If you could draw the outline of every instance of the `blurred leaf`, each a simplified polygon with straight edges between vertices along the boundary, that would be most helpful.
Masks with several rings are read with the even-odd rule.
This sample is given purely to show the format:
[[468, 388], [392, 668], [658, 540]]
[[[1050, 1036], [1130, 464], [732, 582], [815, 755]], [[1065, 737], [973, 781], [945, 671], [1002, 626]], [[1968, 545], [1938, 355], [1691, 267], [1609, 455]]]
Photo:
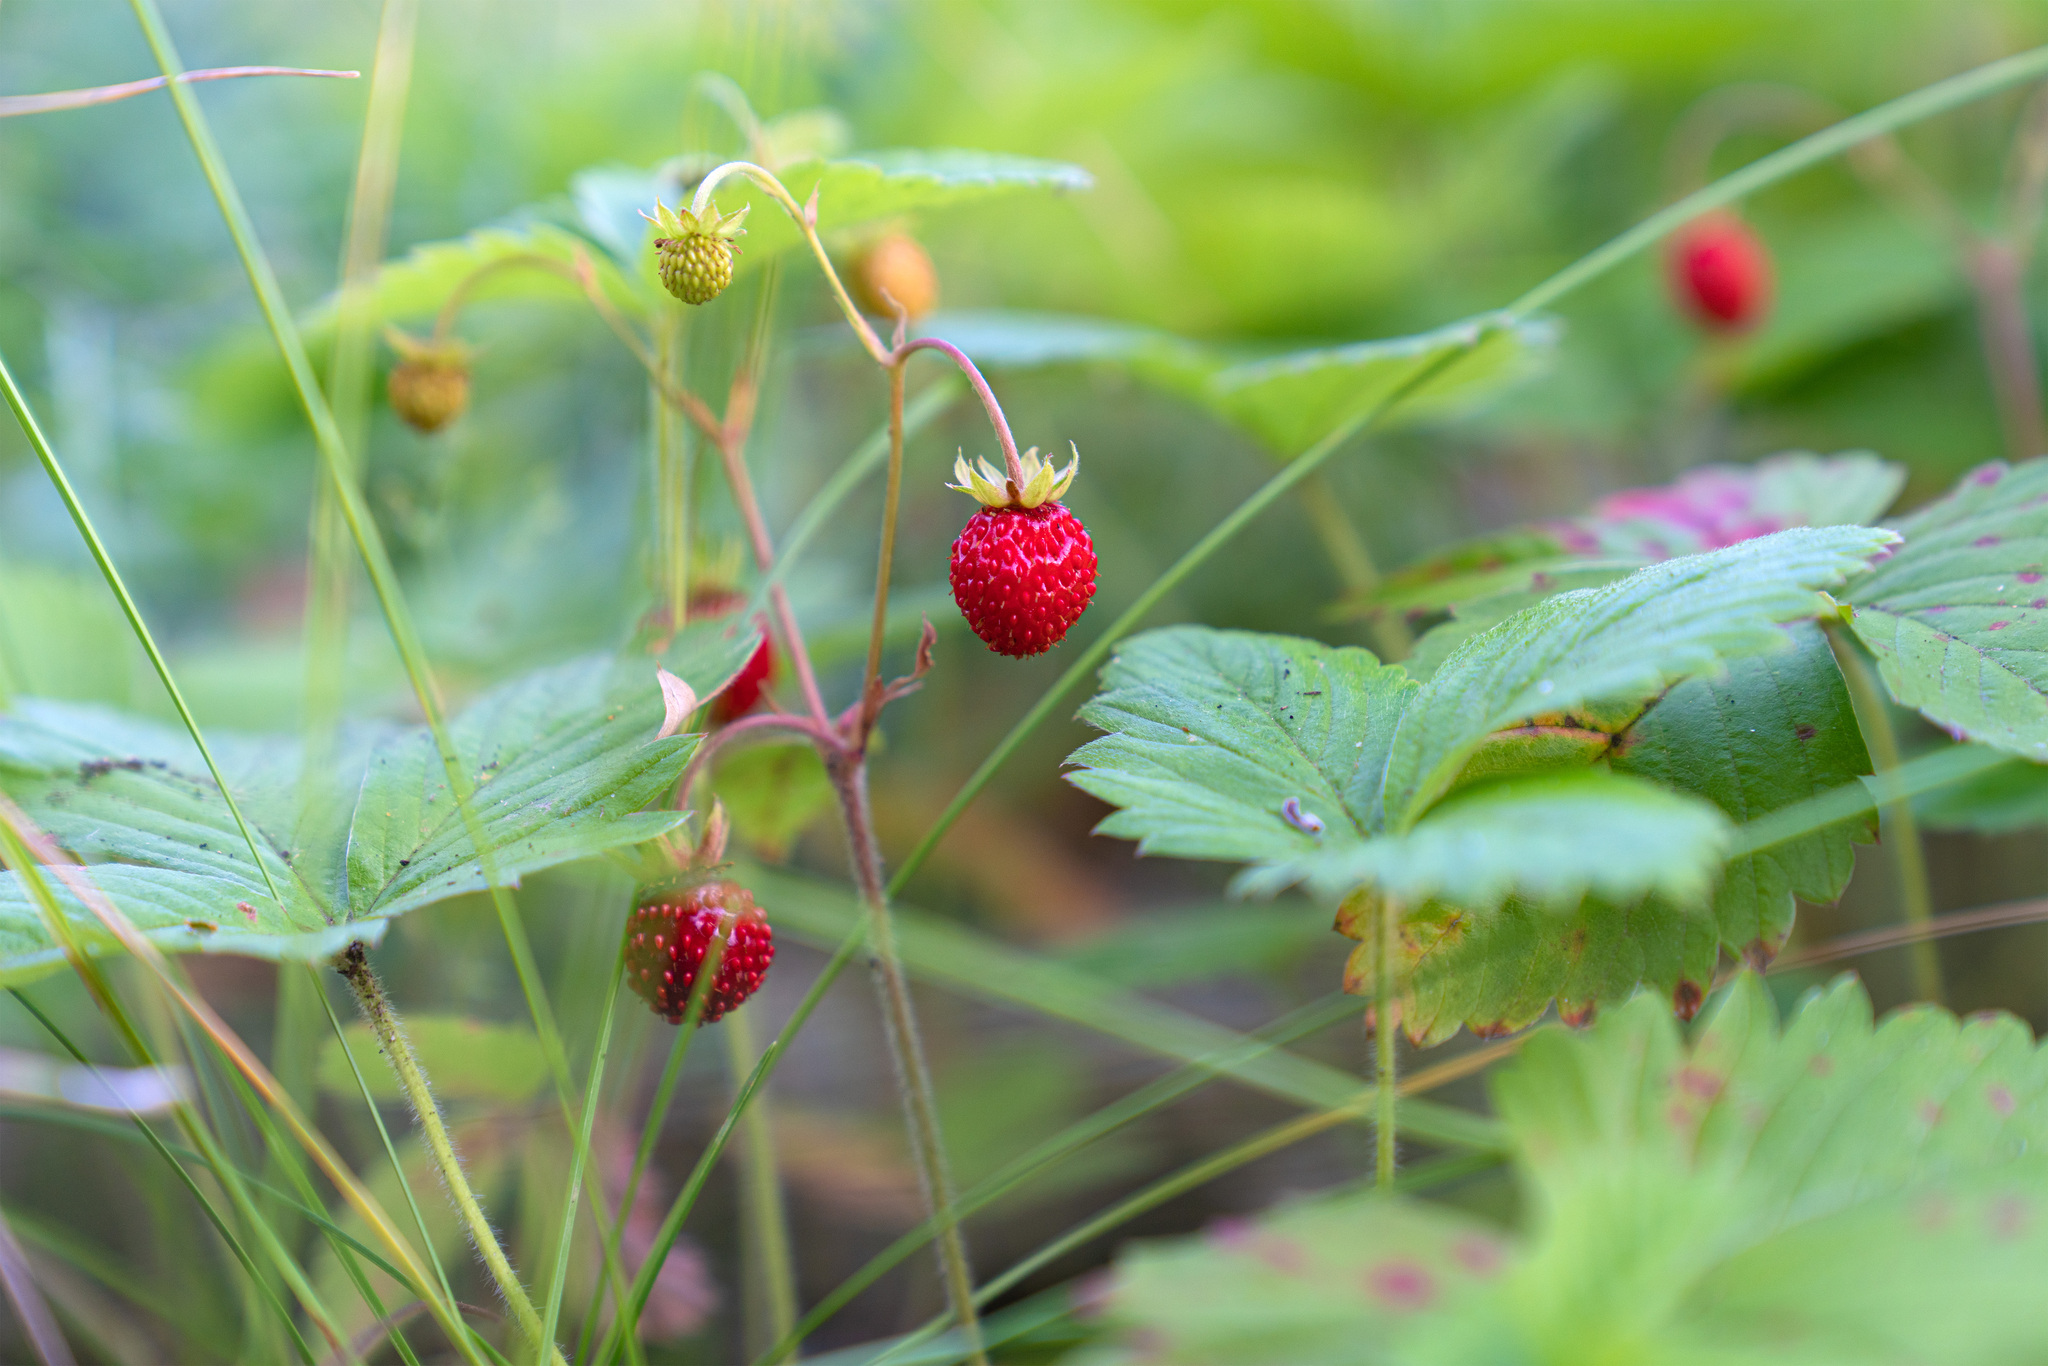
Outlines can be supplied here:
[[[574, 282], [546, 268], [523, 268], [519, 263], [529, 256], [571, 266], [580, 252], [593, 261], [600, 282], [615, 301], [631, 305], [637, 288], [603, 253], [588, 251], [589, 241], [562, 227], [536, 216], [477, 229], [463, 237], [418, 245], [403, 257], [384, 264], [377, 273], [370, 298], [371, 315], [383, 320], [430, 319], [466, 280], [484, 270], [491, 271], [467, 295], [469, 301], [537, 297], [580, 299], [583, 293]], [[338, 301], [330, 296], [303, 321], [310, 339], [318, 340], [332, 330], [338, 317]]]
[[2048, 1351], [2048, 1332], [2025, 1290], [2048, 1273], [2048, 1159], [2048, 1066], [2019, 1021], [1914, 1009], [1873, 1028], [1868, 997], [1849, 979], [1808, 1000], [1781, 1030], [1761, 981], [1746, 974], [1721, 999], [1689, 1048], [1657, 1001], [1642, 998], [1582, 1035], [1546, 1030], [1495, 1076], [1496, 1104], [1514, 1134], [1526, 1227], [1512, 1235], [1450, 1209], [1368, 1193], [1306, 1202], [1190, 1238], [1126, 1251], [1104, 1306], [1107, 1324], [1130, 1348], [1097, 1356], [1097, 1363], [1330, 1366], [1417, 1362], [1464, 1366], [1543, 1361], [1651, 1361], [1709, 1366], [1936, 1361], [1974, 1366], [2029, 1360]]
[[1531, 372], [1538, 356], [1555, 344], [1557, 329], [1547, 321], [1511, 320], [1502, 315], [1485, 315], [1415, 336], [1297, 352], [1232, 367], [1215, 375], [1201, 395], [1213, 409], [1255, 434], [1272, 453], [1289, 458], [1386, 400], [1388, 396], [1452, 355], [1459, 358], [1405, 397], [1400, 413], [1409, 420], [1441, 414]]
[[48, 1054], [0, 1047], [0, 1097], [114, 1113], [143, 1115], [163, 1113], [192, 1098], [191, 1077], [184, 1066], [113, 1067], [87, 1066]]
[[1449, 785], [1487, 735], [1533, 715], [1568, 710], [1586, 702], [1645, 698], [1719, 666], [1724, 659], [1785, 647], [1786, 639], [1776, 625], [1816, 614], [1820, 601], [1813, 590], [1837, 583], [1896, 538], [1879, 529], [1836, 527], [1791, 529], [1719, 550], [1650, 566], [1614, 584], [1549, 598], [1468, 641], [1448, 657], [1409, 704], [1392, 745], [1383, 794], [1387, 822], [1396, 827], [1414, 821]]
[[2048, 824], [2048, 767], [2013, 759], [1979, 775], [1927, 792], [1915, 800], [1915, 812], [1927, 827], [1944, 830], [1965, 830], [1983, 834], [2004, 834]]
[[130, 628], [102, 578], [44, 566], [0, 561], [0, 706], [11, 694], [121, 704], [128, 702], [137, 652]]
[[1103, 673], [1103, 691], [1080, 710], [1081, 719], [1110, 733], [1074, 751], [1069, 782], [1122, 809], [1102, 821], [1096, 833], [1138, 840], [1140, 852], [1264, 864], [1358, 845], [1378, 824], [1378, 783], [1397, 719], [1416, 688], [1397, 667], [1382, 665], [1363, 648], [1337, 649], [1297, 638], [1180, 627], [1148, 632], [1118, 645]]
[[1906, 543], [1842, 595], [1853, 607], [1852, 628], [1876, 658], [1880, 675], [1895, 699], [1955, 734], [2041, 761], [2048, 760], [2048, 537], [2048, 460], [2033, 460], [2013, 468], [1999, 461], [1972, 471], [1947, 495], [1896, 524]]
[[1262, 865], [1238, 879], [1247, 892], [1268, 893], [1300, 881], [1325, 898], [1338, 899], [1364, 887], [1409, 905], [1440, 899], [1483, 918], [1512, 894], [1546, 907], [1574, 904], [1589, 893], [1619, 899], [1655, 893], [1681, 905], [1704, 903], [1727, 849], [1732, 826], [1713, 804], [1642, 781], [1590, 769], [1487, 782], [1461, 790], [1433, 808], [1411, 830]]
[[785, 859], [798, 835], [830, 807], [834, 801], [830, 781], [814, 748], [807, 744], [754, 746], [720, 759], [712, 779], [712, 790], [725, 805], [736, 835], [764, 859], [777, 863]]
[[[284, 903], [276, 903], [201, 761], [183, 732], [97, 709], [28, 701], [0, 719], [0, 786], [64, 847], [92, 862], [91, 879], [162, 948], [320, 961], [358, 937], [374, 942], [392, 916], [487, 885], [430, 735], [422, 728], [371, 727], [345, 733], [330, 771], [305, 776], [296, 740], [217, 737], [215, 751], [255, 831]], [[449, 728], [476, 786], [473, 807], [504, 880], [652, 837], [681, 822], [681, 813], [639, 810], [671, 789], [697, 737], [652, 741], [663, 710], [650, 659], [623, 661], [600, 655], [531, 674], [484, 695]], [[0, 882], [0, 982], [27, 981], [62, 964], [26, 889], [8, 873]], [[706, 693], [734, 671], [755, 640], [706, 629], [688, 634], [666, 664]], [[95, 952], [111, 952], [113, 940], [71, 893], [54, 887], [82, 942]]]
[[[525, 1100], [546, 1082], [546, 1061], [538, 1042], [529, 1030], [452, 1015], [407, 1014], [404, 1029], [441, 1097], [509, 1102]], [[381, 1055], [376, 1038], [366, 1023], [356, 1020], [343, 1028], [348, 1050], [372, 1094], [381, 1100], [396, 1100], [402, 1095], [395, 1076]], [[360, 1096], [360, 1087], [339, 1042], [330, 1036], [323, 1041], [317, 1072], [320, 1088], [348, 1099]]]
[[1905, 480], [1905, 468], [1860, 451], [1825, 457], [1804, 452], [1775, 455], [1749, 466], [1709, 465], [1691, 469], [1669, 486], [1626, 490], [1605, 497], [1585, 516], [1512, 530], [1460, 544], [1391, 575], [1361, 606], [1407, 611], [1439, 609], [1506, 592], [1545, 594], [1584, 585], [1587, 575], [1715, 549], [1791, 527], [1874, 523], [1896, 498]]

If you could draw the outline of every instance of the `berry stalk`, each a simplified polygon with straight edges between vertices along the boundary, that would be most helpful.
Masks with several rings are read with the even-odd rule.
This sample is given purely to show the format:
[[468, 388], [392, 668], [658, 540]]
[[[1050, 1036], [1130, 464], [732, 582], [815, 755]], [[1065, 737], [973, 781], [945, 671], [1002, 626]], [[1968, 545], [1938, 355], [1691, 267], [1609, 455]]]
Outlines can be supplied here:
[[867, 917], [871, 969], [880, 997], [922, 1185], [938, 1231], [937, 1253], [953, 1310], [974, 1366], [987, 1366], [974, 1292], [974, 1284], [947, 1166], [933, 1087], [921, 1044], [908, 983], [896, 949], [878, 842], [872, 825], [864, 758], [837, 757], [826, 760], [847, 824], [850, 860]]
[[1398, 946], [1399, 906], [1391, 897], [1380, 897], [1379, 945], [1375, 990], [1375, 1033], [1376, 1183], [1383, 1188], [1390, 1187], [1395, 1177], [1397, 1150], [1397, 1060], [1398, 1006], [1395, 999], [1395, 953]]
[[547, 1343], [541, 1318], [508, 1260], [467, 1178], [431, 1089], [390, 1002], [369, 964], [361, 941], [352, 944], [336, 960], [337, 971], [349, 982], [364, 1016], [414, 1112], [421, 1136], [479, 1255], [521, 1329], [551, 1362], [563, 1362], [559, 1350]]

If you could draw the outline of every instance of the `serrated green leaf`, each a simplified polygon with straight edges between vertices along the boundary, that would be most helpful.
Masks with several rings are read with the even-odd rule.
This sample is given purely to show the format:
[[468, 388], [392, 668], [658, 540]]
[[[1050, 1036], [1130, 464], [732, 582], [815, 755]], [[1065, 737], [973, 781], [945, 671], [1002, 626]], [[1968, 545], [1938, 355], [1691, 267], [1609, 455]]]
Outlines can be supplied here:
[[1721, 998], [1689, 1046], [1659, 1002], [1645, 997], [1583, 1034], [1546, 1030], [1495, 1076], [1495, 1104], [1513, 1132], [1524, 1227], [1514, 1234], [1444, 1207], [1362, 1193], [1299, 1203], [1253, 1221], [1229, 1221], [1201, 1239], [1142, 1245], [1124, 1254], [1102, 1310], [1109, 1330], [1132, 1349], [1098, 1359], [1166, 1366], [1246, 1366], [1278, 1360], [1309, 1366], [1428, 1362], [1433, 1366], [1602, 1361], [1710, 1366], [1934, 1362], [1999, 1366], [2048, 1354], [2048, 1332], [2027, 1289], [2048, 1274], [2048, 1058], [2011, 1017], [1956, 1018], [1924, 1007], [1873, 1025], [1868, 997], [1848, 979], [1809, 999], [1781, 1030], [1767, 991], [1747, 974]]
[[1876, 658], [1881, 677], [1895, 699], [1955, 733], [2039, 761], [2048, 759], [2048, 571], [2048, 460], [2033, 460], [2015, 467], [1995, 462], [1971, 472], [1946, 496], [1897, 524], [1907, 542], [1898, 552], [1852, 583], [1843, 598], [1854, 606], [1852, 628]]
[[[1710, 800], [1735, 822], [1745, 822], [1854, 782], [1872, 768], [1845, 686], [1823, 633], [1812, 624], [1792, 627], [1793, 649], [1734, 661], [1721, 678], [1695, 678], [1674, 689], [1619, 738], [1612, 761], [1614, 772], [1638, 775]], [[1876, 814], [1868, 813], [1727, 864], [1712, 904], [1721, 942], [1731, 952], [1761, 964], [1777, 954], [1791, 929], [1797, 899], [1829, 905], [1841, 896], [1854, 870], [1853, 846], [1876, 838]]]
[[[326, 770], [305, 776], [296, 740], [218, 736], [213, 747], [253, 829], [282, 902], [274, 899], [222, 799], [183, 732], [102, 709], [29, 701], [0, 717], [0, 787], [62, 845], [89, 863], [91, 880], [164, 949], [321, 961], [356, 937], [375, 942], [389, 918], [487, 884], [430, 738], [422, 728], [362, 727], [345, 732]], [[602, 655], [541, 671], [484, 695], [450, 729], [475, 786], [473, 804], [502, 880], [651, 838], [682, 821], [681, 813], [639, 810], [670, 790], [697, 738], [652, 739], [664, 712], [651, 658], [621, 661]], [[0, 983], [29, 980], [63, 964], [31, 897], [13, 874], [0, 875]], [[756, 641], [705, 626], [687, 635], [665, 663], [705, 695], [733, 673]], [[113, 944], [76, 896], [53, 884], [81, 940], [97, 953]]]
[[1407, 708], [1392, 745], [1382, 801], [1390, 827], [1412, 824], [1447, 788], [1485, 737], [1530, 716], [1569, 709], [1588, 701], [1651, 697], [1688, 677], [1716, 670], [1725, 659], [1782, 648], [1787, 642], [1777, 625], [1813, 616], [1820, 607], [1814, 590], [1836, 584], [1897, 538], [1873, 527], [1795, 528], [1719, 550], [1650, 566], [1614, 584], [1555, 596], [1466, 642], [1439, 667]]
[[1439, 415], [1532, 372], [1538, 357], [1555, 343], [1557, 329], [1547, 322], [1486, 315], [1416, 336], [1296, 352], [1232, 367], [1215, 375], [1201, 395], [1218, 412], [1254, 433], [1272, 453], [1290, 458], [1378, 404], [1453, 353], [1459, 360], [1406, 395], [1401, 408], [1408, 419]]
[[1407, 905], [1440, 899], [1481, 917], [1513, 895], [1542, 906], [1569, 906], [1590, 894], [1621, 900], [1654, 893], [1682, 906], [1706, 901], [1726, 852], [1732, 827], [1720, 810], [1708, 802], [1640, 780], [1591, 769], [1493, 781], [1462, 789], [1430, 811], [1413, 829], [1342, 848], [1323, 849], [1257, 867], [1239, 879], [1244, 890], [1266, 895], [1299, 882], [1333, 900], [1366, 886]]
[[[1561, 1012], [1577, 1019], [1648, 986], [1688, 1015], [1699, 1004], [1724, 952], [1759, 964], [1777, 953], [1792, 926], [1796, 897], [1821, 904], [1838, 898], [1854, 869], [1853, 843], [1873, 838], [1876, 817], [1869, 810], [1768, 849], [1734, 858], [1721, 867], [1710, 906], [1684, 905], [1664, 896], [1595, 894], [1560, 912], [1518, 896], [1483, 914], [1460, 903], [1434, 902], [1411, 908], [1402, 925], [1403, 1022], [1417, 1042], [1441, 1042], [1463, 1025], [1488, 1036], [1518, 1030], [1540, 1019], [1555, 999]], [[1609, 741], [1602, 751], [1613, 769], [1710, 802], [1734, 822], [1745, 822], [1855, 782], [1870, 766], [1847, 694], [1824, 637], [1815, 626], [1792, 627], [1793, 649], [1732, 661], [1725, 676], [1695, 678], [1679, 685]], [[1368, 934], [1348, 974], [1358, 989], [1369, 990], [1373, 975], [1372, 941]], [[1617, 835], [1593, 838], [1600, 850], [1624, 846]]]
[[1414, 686], [1397, 667], [1381, 665], [1367, 650], [1327, 646], [1298, 638], [1181, 627], [1145, 633], [1121, 644], [1103, 671], [1104, 690], [1081, 710], [1080, 718], [1111, 733], [1075, 751], [1069, 781], [1121, 809], [1098, 826], [1098, 833], [1138, 840], [1140, 852], [1257, 863], [1278, 861], [1357, 844], [1379, 824], [1375, 803], [1387, 745]]

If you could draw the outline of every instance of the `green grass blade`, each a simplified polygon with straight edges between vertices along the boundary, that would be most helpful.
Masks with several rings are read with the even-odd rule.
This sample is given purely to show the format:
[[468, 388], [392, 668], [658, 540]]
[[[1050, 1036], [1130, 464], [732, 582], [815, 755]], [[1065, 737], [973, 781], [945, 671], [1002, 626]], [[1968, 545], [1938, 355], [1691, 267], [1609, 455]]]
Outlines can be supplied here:
[[[543, 1344], [554, 1342], [575, 1231], [578, 1199], [582, 1184], [584, 1155], [588, 1152], [614, 1027], [619, 987], [624, 975], [632, 922], [629, 917], [622, 935], [614, 969], [610, 976], [601, 1010], [599, 1033], [584, 1090], [584, 1103], [557, 1237], [556, 1256], [545, 1305]], [[543, 1345], [538, 1360], [545, 1364], [547, 1350]], [[622, 1206], [619, 1223], [623, 1225], [626, 1206]]]
[[[1073, 1023], [1187, 1064], [1218, 1058], [1225, 1074], [1242, 1083], [1320, 1111], [1342, 1106], [1354, 1096], [1361, 1081], [1349, 1073], [1292, 1053], [1254, 1049], [1247, 1055], [1245, 1035], [1125, 991], [1062, 963], [1007, 946], [959, 926], [900, 907], [895, 912], [902, 959], [914, 973], [980, 999], [994, 1000]], [[745, 876], [765, 904], [775, 905], [779, 924], [801, 937], [831, 943], [859, 914], [850, 893], [789, 874], [749, 868]], [[1444, 1106], [1412, 1100], [1403, 1105], [1407, 1126], [1420, 1138], [1491, 1149], [1502, 1142], [1498, 1127], [1487, 1118]]]

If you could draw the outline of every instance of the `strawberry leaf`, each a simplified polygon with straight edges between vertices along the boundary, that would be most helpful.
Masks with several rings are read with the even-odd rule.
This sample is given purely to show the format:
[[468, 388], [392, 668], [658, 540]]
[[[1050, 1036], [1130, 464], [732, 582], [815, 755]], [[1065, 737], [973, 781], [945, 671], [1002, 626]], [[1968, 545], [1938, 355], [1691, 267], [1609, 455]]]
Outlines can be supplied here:
[[1880, 675], [1895, 699], [1955, 733], [2041, 762], [2048, 761], [2048, 571], [2048, 460], [2034, 460], [2015, 467], [1996, 462], [1969, 473], [1949, 494], [1897, 524], [1907, 542], [1898, 552], [1852, 584], [1843, 597], [1853, 605], [1852, 629], [1875, 656]]
[[[487, 885], [431, 737], [421, 728], [365, 726], [344, 733], [326, 767], [306, 774], [296, 741], [220, 736], [214, 747], [263, 851], [260, 869], [186, 735], [170, 728], [96, 708], [27, 701], [0, 718], [0, 787], [61, 844], [89, 864], [92, 881], [162, 948], [319, 962], [354, 939], [378, 940], [391, 917]], [[472, 806], [502, 880], [652, 838], [683, 821], [682, 813], [640, 810], [668, 793], [696, 744], [695, 735], [655, 741], [663, 710], [652, 658], [625, 662], [601, 655], [537, 672], [480, 697], [449, 728], [474, 788]], [[14, 874], [0, 875], [0, 983], [28, 980], [63, 964], [29, 892]], [[756, 641], [706, 627], [684, 638], [668, 665], [707, 694], [735, 671]], [[95, 952], [112, 952], [114, 943], [75, 895], [53, 884], [80, 938]]]
[[1445, 660], [1408, 706], [1391, 749], [1382, 800], [1389, 826], [1408, 826], [1448, 789], [1465, 763], [1488, 736], [1527, 717], [1570, 710], [1588, 702], [1649, 698], [1691, 676], [1713, 672], [1727, 659], [1782, 648], [1788, 643], [1778, 624], [1815, 616], [1821, 603], [1813, 590], [1836, 584], [1897, 538], [1887, 531], [1865, 528], [1792, 529], [1705, 554], [1655, 564], [1611, 585], [1551, 597], [1466, 642]]
[[1103, 671], [1104, 691], [1082, 709], [1080, 718], [1111, 733], [1074, 752], [1069, 782], [1120, 808], [1096, 832], [1139, 841], [1140, 852], [1256, 863], [1274, 862], [1359, 844], [1378, 823], [1376, 800], [1388, 742], [1414, 687], [1398, 667], [1382, 665], [1365, 649], [1335, 648], [1297, 638], [1184, 627], [1146, 633], [1121, 644]]
[[1582, 1034], [1545, 1030], [1495, 1076], [1495, 1103], [1513, 1135], [1523, 1225], [1512, 1231], [1449, 1208], [1370, 1193], [1302, 1201], [1253, 1220], [1231, 1220], [1200, 1238], [1145, 1244], [1125, 1253], [1099, 1309], [1112, 1342], [1091, 1361], [1161, 1366], [1412, 1362], [1481, 1366], [1507, 1361], [1668, 1361], [1731, 1366], [1937, 1360], [1957, 1366], [1993, 1366], [2048, 1353], [2048, 1331], [2025, 1290], [2048, 1274], [2048, 1158], [2048, 1056], [2011, 1017], [1957, 1018], [1925, 1007], [1874, 1024], [1865, 992], [1848, 978], [1809, 998], [1781, 1028], [1766, 988], [1746, 974], [1720, 1000], [1689, 1045], [1658, 1001], [1641, 999]]

